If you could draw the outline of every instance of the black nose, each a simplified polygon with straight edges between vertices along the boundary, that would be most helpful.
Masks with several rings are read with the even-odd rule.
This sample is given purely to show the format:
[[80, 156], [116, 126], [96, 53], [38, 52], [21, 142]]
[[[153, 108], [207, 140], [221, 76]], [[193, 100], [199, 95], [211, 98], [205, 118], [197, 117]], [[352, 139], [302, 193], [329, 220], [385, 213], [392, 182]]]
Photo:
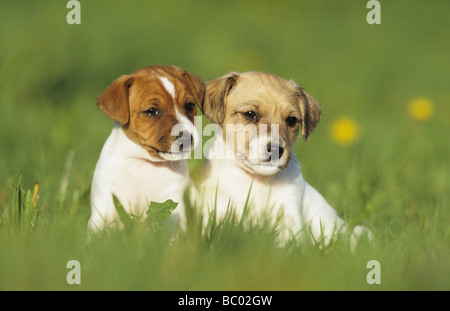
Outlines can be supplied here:
[[[284, 150], [284, 148], [279, 146], [278, 147], [278, 154], [274, 154], [272, 150], [272, 145], [269, 143], [267, 146], [267, 151], [269, 155], [269, 159], [273, 159], [274, 158], [278, 159], [282, 157]], [[276, 153], [276, 148], [275, 151]], [[274, 147], [276, 147], [275, 145]]]
[[193, 144], [193, 138], [192, 134], [188, 131], [181, 131], [177, 137], [176, 138], [176, 142], [177, 140], [180, 149], [178, 150], [182, 151], [186, 149], [189, 149]]

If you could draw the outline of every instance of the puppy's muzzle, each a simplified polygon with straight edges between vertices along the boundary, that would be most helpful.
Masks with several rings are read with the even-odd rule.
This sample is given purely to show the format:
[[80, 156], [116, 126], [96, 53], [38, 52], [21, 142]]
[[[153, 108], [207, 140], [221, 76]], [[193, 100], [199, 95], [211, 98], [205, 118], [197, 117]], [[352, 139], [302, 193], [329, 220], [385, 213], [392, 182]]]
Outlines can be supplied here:
[[194, 142], [194, 138], [190, 131], [184, 130], [183, 130], [176, 136], [174, 144], [175, 144], [175, 149], [179, 149], [175, 151], [181, 152], [184, 152], [189, 151], [192, 149]]
[[267, 162], [279, 160], [282, 156], [284, 151], [284, 148], [278, 145], [273, 145], [270, 141], [267, 145], [267, 157], [265, 161]]

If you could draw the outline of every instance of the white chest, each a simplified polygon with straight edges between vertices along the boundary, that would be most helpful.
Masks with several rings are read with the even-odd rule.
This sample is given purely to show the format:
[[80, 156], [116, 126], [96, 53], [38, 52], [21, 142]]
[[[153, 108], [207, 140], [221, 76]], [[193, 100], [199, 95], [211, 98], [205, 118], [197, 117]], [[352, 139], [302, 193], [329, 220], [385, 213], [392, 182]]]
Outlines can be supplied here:
[[183, 192], [189, 181], [187, 160], [156, 163], [149, 161], [146, 151], [139, 146], [131, 142], [120, 130], [115, 128], [103, 147], [94, 175], [92, 191], [94, 192], [92, 196], [96, 201], [101, 201], [104, 196], [108, 196], [115, 195], [127, 212], [141, 214], [147, 209], [151, 201], [159, 202], [163, 202], [169, 199], [176, 201], [181, 201]]
[[237, 215], [241, 215], [247, 201], [250, 208], [250, 214], [258, 217], [267, 212], [277, 213], [281, 212], [285, 214], [300, 216], [301, 203], [303, 198], [304, 184], [302, 176], [298, 167], [297, 161], [293, 157], [292, 162], [284, 171], [270, 178], [262, 178], [249, 175], [232, 161], [224, 160], [212, 160], [209, 164], [211, 165], [208, 178], [203, 181], [202, 188], [202, 193], [209, 209], [216, 208], [218, 216], [222, 216], [225, 214], [229, 204], [234, 208]]

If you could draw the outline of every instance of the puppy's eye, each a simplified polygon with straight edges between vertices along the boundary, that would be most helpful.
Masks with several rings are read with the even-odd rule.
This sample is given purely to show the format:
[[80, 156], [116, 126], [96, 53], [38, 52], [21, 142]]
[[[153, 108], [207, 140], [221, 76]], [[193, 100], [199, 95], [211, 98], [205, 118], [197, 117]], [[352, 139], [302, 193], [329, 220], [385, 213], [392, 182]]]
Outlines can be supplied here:
[[186, 112], [189, 114], [192, 114], [195, 110], [195, 104], [193, 103], [187, 103], [184, 107]]
[[258, 119], [256, 112], [252, 111], [248, 111], [244, 113], [243, 112], [244, 117], [251, 121], [255, 122], [259, 120]]
[[291, 127], [295, 127], [293, 126], [297, 125], [298, 121], [296, 117], [288, 117], [286, 120], [286, 122], [287, 126]]
[[156, 116], [160, 115], [160, 113], [157, 109], [153, 107], [154, 108], [151, 108], [145, 111], [144, 113], [145, 113], [150, 116]]

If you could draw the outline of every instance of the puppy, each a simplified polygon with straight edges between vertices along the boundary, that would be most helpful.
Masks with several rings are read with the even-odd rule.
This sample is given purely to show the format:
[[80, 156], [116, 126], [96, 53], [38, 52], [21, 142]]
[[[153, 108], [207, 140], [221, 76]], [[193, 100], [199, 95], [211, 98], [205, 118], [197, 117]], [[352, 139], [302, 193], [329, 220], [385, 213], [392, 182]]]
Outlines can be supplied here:
[[[303, 179], [299, 163], [293, 151], [294, 144], [299, 133], [306, 140], [319, 121], [322, 112], [318, 102], [292, 81], [288, 81], [275, 75], [259, 72], [234, 73], [234, 72], [207, 83], [203, 112], [208, 119], [222, 128], [222, 134], [217, 138], [206, 156], [201, 183], [202, 199], [209, 211], [216, 209], [216, 214], [219, 218], [224, 216], [231, 205], [238, 216], [242, 214], [249, 193], [249, 213], [253, 218], [268, 215], [278, 220], [282, 229], [280, 237], [282, 242], [301, 233], [305, 225], [309, 225], [313, 240], [328, 243], [338, 231], [345, 230], [346, 225], [336, 212], [316, 190]], [[369, 231], [359, 226], [354, 229], [353, 244], [356, 236]]]
[[117, 197], [126, 212], [135, 215], [144, 215], [151, 201], [162, 202], [171, 199], [179, 204], [174, 213], [183, 218], [183, 193], [189, 181], [188, 168], [186, 159], [199, 140], [199, 135], [193, 123], [197, 105], [202, 105], [206, 88], [199, 77], [176, 67], [149, 66], [118, 78], [98, 97], [97, 105], [103, 112], [114, 120], [113, 130], [103, 147], [93, 177], [91, 193], [91, 215], [88, 225], [88, 232], [95, 232], [117, 221], [118, 215], [114, 203], [113, 196]]

